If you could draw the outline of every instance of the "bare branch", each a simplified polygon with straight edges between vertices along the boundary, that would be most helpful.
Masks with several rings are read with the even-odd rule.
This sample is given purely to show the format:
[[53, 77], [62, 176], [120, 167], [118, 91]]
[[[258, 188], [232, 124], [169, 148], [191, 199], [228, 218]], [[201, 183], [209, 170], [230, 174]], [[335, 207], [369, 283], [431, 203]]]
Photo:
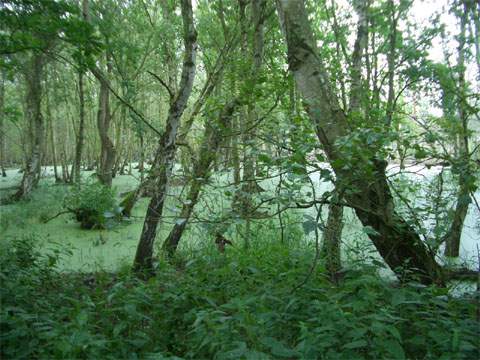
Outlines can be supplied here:
[[146, 71], [151, 75], [166, 89], [169, 94], [170, 100], [173, 101], [175, 95], [173, 93], [169, 86], [156, 74], [150, 71]]

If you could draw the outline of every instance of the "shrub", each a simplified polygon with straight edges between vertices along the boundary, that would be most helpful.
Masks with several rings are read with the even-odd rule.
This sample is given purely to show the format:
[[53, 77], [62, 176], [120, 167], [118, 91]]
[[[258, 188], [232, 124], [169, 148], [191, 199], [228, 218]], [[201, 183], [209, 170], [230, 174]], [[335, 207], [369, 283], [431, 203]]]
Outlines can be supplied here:
[[110, 227], [122, 219], [121, 212], [122, 209], [116, 204], [115, 191], [111, 188], [96, 182], [92, 182], [81, 186], [77, 186], [72, 189], [65, 199], [65, 208], [75, 214], [76, 220], [80, 222], [82, 228], [87, 229], [94, 229], [92, 228], [102, 229]]

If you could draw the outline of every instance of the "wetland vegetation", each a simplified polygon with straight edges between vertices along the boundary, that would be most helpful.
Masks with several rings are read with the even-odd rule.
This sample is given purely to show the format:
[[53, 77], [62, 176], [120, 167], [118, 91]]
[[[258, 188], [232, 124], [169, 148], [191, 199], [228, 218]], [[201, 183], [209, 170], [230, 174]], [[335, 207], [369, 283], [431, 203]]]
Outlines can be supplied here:
[[470, 0], [415, 1], [409, 0], [11, 0], [0, 2], [0, 356], [5, 359], [472, 359], [480, 358], [480, 97], [480, 5]]

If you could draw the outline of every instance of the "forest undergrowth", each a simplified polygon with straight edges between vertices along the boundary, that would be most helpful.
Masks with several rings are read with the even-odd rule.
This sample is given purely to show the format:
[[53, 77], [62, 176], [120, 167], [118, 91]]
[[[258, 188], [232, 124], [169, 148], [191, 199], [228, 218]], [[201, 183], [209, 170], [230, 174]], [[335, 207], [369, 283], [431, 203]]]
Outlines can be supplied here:
[[177, 0], [145, 1], [115, 0], [4, 0], [0, 6], [0, 359], [442, 359], [480, 359], [480, 182], [480, 2], [469, 0], [410, 1], [378, 0], [313, 1], [309, 0]]
[[[315, 242], [305, 238], [302, 223], [291, 216], [282, 244], [278, 227], [274, 221], [253, 224], [251, 249], [245, 250], [239, 241], [220, 254], [206, 231], [195, 233], [205, 237], [182, 247], [171, 262], [161, 257], [156, 259], [156, 276], [145, 283], [132, 274], [130, 260], [102, 271], [97, 267], [84, 267], [85, 271], [74, 271], [66, 266], [76, 250], [68, 245], [80, 242], [78, 236], [96, 231], [81, 229], [77, 222], [75, 231], [67, 235], [69, 242], [60, 247], [48, 246], [42, 234], [19, 230], [43, 226], [65, 208], [79, 202], [71, 200], [71, 194], [78, 195], [74, 186], [43, 185], [29, 199], [2, 208], [1, 227], [4, 234], [15, 228], [1, 244], [0, 258], [1, 278], [0, 340], [2, 358], [29, 359], [74, 359], [78, 358], [125, 359], [145, 358], [158, 359], [176, 358], [253, 359], [473, 359], [479, 356], [479, 314], [477, 293], [455, 296], [446, 288], [428, 287], [415, 283], [400, 285], [380, 274], [384, 265], [373, 258], [367, 262], [363, 254], [345, 261], [344, 268], [332, 282], [321, 259], [315, 261]], [[81, 192], [93, 210], [99, 188], [89, 185]], [[118, 238], [126, 235], [124, 230], [134, 225], [129, 223], [102, 231], [106, 239], [113, 230]], [[62, 221], [74, 221], [74, 215], [66, 213]], [[106, 202], [114, 207], [115, 197]], [[102, 211], [107, 209], [99, 199]], [[106, 245], [98, 244], [93, 250]]]
[[113, 359], [176, 359], [180, 358], [201, 359], [436, 359], [473, 359], [479, 357], [479, 340], [478, 303], [473, 295], [453, 297], [444, 289], [412, 283], [400, 286], [379, 276], [377, 267], [351, 263], [346, 272], [333, 283], [329, 281], [320, 261], [307, 279], [314, 256], [313, 247], [299, 240], [282, 244], [270, 240], [256, 241], [248, 251], [236, 246], [221, 254], [212, 246], [183, 249], [171, 263], [158, 258], [156, 276], [145, 282], [132, 275], [129, 266], [114, 272], [79, 273], [61, 271], [58, 267], [60, 252], [39, 252], [34, 236], [14, 239], [0, 251], [1, 284], [0, 338], [2, 358], [31, 359], [75, 359], [80, 358]]

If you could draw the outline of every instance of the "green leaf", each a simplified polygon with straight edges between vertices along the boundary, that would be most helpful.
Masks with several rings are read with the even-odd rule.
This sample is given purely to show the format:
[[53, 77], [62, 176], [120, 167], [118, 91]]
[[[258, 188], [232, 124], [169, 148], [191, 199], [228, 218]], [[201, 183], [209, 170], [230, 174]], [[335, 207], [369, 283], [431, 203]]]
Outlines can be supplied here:
[[385, 349], [391, 354], [394, 359], [405, 359], [406, 357], [405, 353], [402, 346], [401, 345], [398, 341], [394, 340], [385, 340], [384, 343]]
[[300, 354], [298, 352], [287, 347], [282, 343], [274, 338], [270, 337], [265, 337], [261, 339], [261, 343], [270, 349], [272, 354], [273, 355], [277, 357], [283, 357], [287, 358], [297, 356]]
[[388, 327], [387, 330], [397, 341], [401, 342], [402, 340], [400, 332], [398, 331], [396, 327]]
[[343, 346], [344, 349], [353, 349], [362, 348], [367, 346], [367, 342], [365, 340], [361, 339], [359, 340], [358, 340], [348, 343]]

